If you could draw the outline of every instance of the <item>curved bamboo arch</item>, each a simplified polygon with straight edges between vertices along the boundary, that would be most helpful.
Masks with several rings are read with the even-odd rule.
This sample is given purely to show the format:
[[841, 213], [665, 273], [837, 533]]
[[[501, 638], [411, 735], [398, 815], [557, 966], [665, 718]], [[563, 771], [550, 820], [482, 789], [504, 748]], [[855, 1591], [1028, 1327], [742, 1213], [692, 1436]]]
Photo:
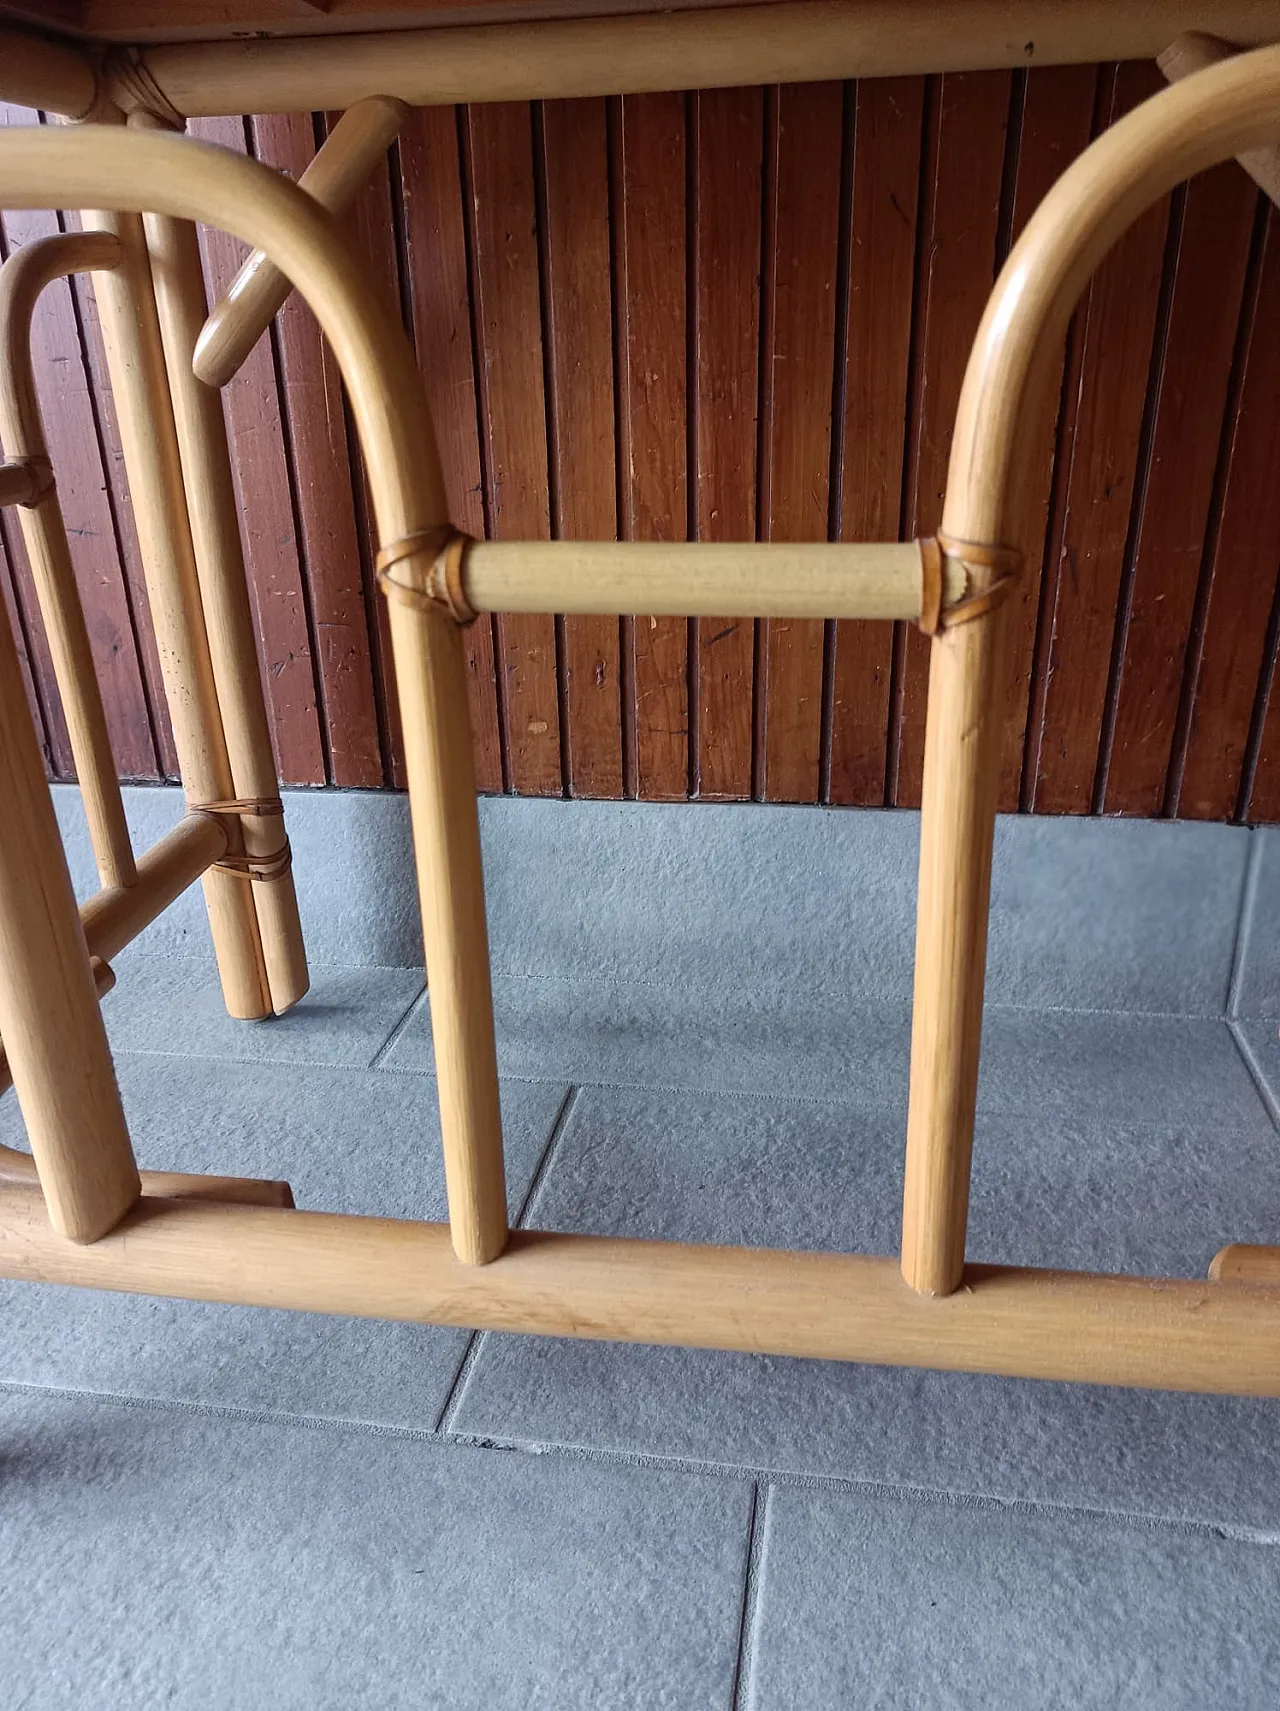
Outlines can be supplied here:
[[981, 322], [966, 371], [954, 430], [943, 519], [945, 533], [962, 540], [997, 543], [1009, 538], [1018, 494], [1018, 458], [1039, 386], [1089, 279], [1108, 251], [1145, 210], [1181, 181], [1222, 161], [1280, 139], [1280, 45], [1223, 61], [1150, 98], [1104, 133], [1064, 173], [1033, 215], [1001, 272]]
[[308, 301], [334, 353], [351, 400], [382, 548], [394, 548], [403, 596], [388, 603], [400, 707], [428, 979], [433, 991], [433, 1030], [446, 1180], [455, 1248], [462, 1260], [481, 1264], [499, 1255], [507, 1237], [501, 1130], [478, 821], [464, 654], [458, 626], [437, 602], [411, 597], [426, 584], [448, 516], [439, 459], [426, 401], [408, 339], [376, 301], [332, 218], [293, 183], [232, 152], [181, 137], [115, 126], [84, 126], [73, 129], [17, 128], [0, 134], [0, 207], [78, 207], [204, 220], [262, 250]]
[[139, 209], [215, 225], [265, 252], [308, 302], [333, 349], [349, 393], [364, 454], [382, 544], [447, 521], [447, 509], [433, 431], [408, 339], [372, 295], [334, 220], [297, 186], [254, 161], [188, 138], [111, 126], [88, 125], [75, 128], [17, 127], [0, 134], [0, 206], [19, 209], [78, 206], [128, 212]]

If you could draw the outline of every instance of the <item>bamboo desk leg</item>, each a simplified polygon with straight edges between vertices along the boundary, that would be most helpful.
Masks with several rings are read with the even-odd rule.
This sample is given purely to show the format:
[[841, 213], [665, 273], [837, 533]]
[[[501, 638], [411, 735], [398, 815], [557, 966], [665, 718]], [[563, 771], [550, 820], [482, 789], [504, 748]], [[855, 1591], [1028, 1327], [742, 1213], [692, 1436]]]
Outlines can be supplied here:
[[0, 613], [0, 799], [5, 813], [0, 845], [0, 1033], [53, 1228], [76, 1242], [91, 1242], [112, 1229], [138, 1196], [140, 1187], [100, 1012], [94, 979], [8, 621]]
[[[122, 262], [114, 272], [94, 276], [105, 349], [125, 457], [166, 692], [185, 792], [192, 803], [231, 799], [235, 794], [206, 635], [170, 399], [141, 216], [123, 213], [85, 213], [85, 227], [113, 231], [121, 241]], [[203, 882], [227, 1011], [243, 1020], [266, 1017], [272, 1008], [250, 881], [238, 875], [213, 868]], [[233, 854], [239, 853], [238, 822], [228, 821], [237, 834]]]
[[[205, 293], [196, 230], [192, 223], [152, 214], [144, 219], [150, 255], [212, 667], [236, 799], [278, 800], [278, 780], [263, 696], [220, 396], [197, 381], [192, 370], [193, 347], [205, 320]], [[256, 911], [272, 1009], [280, 1014], [306, 994], [309, 980], [292, 874], [288, 871], [271, 878], [257, 878], [249, 888]], [[287, 845], [282, 813], [245, 815], [240, 822], [246, 855], [268, 859]], [[141, 129], [147, 116], [135, 115]]]

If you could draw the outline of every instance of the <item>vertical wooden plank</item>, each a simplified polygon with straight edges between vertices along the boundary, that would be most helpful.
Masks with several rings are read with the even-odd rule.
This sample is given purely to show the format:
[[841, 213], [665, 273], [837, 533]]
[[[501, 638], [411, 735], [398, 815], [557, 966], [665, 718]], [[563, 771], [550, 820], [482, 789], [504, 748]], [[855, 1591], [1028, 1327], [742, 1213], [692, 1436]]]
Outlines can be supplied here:
[[[410, 111], [400, 135], [400, 164], [406, 262], [415, 346], [437, 437], [452, 520], [461, 530], [479, 539], [485, 535], [478, 410], [456, 108], [423, 108]], [[498, 793], [504, 786], [491, 618], [483, 617], [464, 631], [470, 708], [478, 788]]]
[[[749, 541], [756, 539], [757, 437], [764, 94], [759, 88], [704, 91], [695, 96], [694, 381], [696, 388], [696, 536], [704, 540]], [[698, 625], [699, 716], [696, 773], [698, 793], [705, 798], [745, 799], [752, 793], [755, 626], [747, 620], [704, 618]]]
[[1138, 513], [1127, 608], [1122, 597], [1117, 645], [1120, 650], [1109, 756], [1104, 755], [1102, 806], [1108, 812], [1156, 815], [1162, 808], [1199, 578], [1256, 206], [1256, 186], [1233, 161], [1188, 183], [1177, 251], [1163, 365], [1157, 379], [1147, 478]]
[[[1212, 543], [1199, 653], [1188, 666], [1189, 723], [1180, 779], [1168, 805], [1179, 817], [1229, 819], [1237, 809], [1259, 679], [1271, 663], [1267, 658], [1268, 627], [1280, 562], [1280, 333], [1280, 216], [1271, 210], [1266, 219], [1252, 300], [1247, 305], [1237, 408], [1228, 429], [1227, 460], [1215, 538]], [[1257, 819], [1274, 819], [1280, 811], [1280, 746], [1276, 741], [1273, 687], [1248, 814]]]
[[[831, 430], [844, 97], [842, 84], [783, 85], [774, 92], [770, 132], [773, 253], [766, 274], [770, 305], [764, 398], [761, 534], [770, 540], [826, 540], [829, 527]], [[819, 799], [825, 625], [820, 621], [771, 620], [762, 625], [763, 698], [763, 795], [773, 801], [815, 802]]]
[[3, 599], [4, 611], [12, 633], [26, 696], [47, 773], [56, 776], [45, 714], [32, 665], [31, 652], [27, 639], [25, 615], [19, 603], [8, 548], [9, 514], [0, 513], [0, 595]]
[[[1023, 552], [1023, 577], [1010, 605], [1008, 650], [1008, 695], [998, 808], [1007, 813], [1020, 806], [1026, 733], [1033, 686], [1041, 585], [1053, 482], [1065, 349], [1056, 354], [1054, 376], [1045, 391], [1039, 420], [1027, 427], [1035, 448], [1028, 465], [1028, 484], [1022, 516], [1007, 542]], [[1015, 241], [1054, 183], [1089, 143], [1097, 96], [1098, 70], [1091, 66], [1033, 68], [1027, 75], [1012, 200], [1010, 242]]]
[[[119, 553], [81, 337], [70, 286], [66, 280], [57, 280], [42, 293], [32, 324], [33, 365], [49, 449], [92, 648], [113, 755], [121, 777], [156, 779], [159, 769], [127, 587]], [[3, 232], [7, 254], [61, 229], [56, 214], [43, 211], [6, 213]], [[10, 531], [10, 545], [30, 627], [37, 607], [24, 552], [20, 550], [17, 531]], [[34, 123], [37, 116], [26, 108], [0, 106], [0, 125], [20, 127]], [[50, 664], [36, 656], [46, 709], [57, 701]], [[69, 746], [64, 754], [60, 713], [53, 744], [58, 767], [70, 774]]]
[[[840, 539], [850, 541], [896, 540], [900, 526], [925, 79], [864, 80], [856, 86], [853, 149], [853, 177], [848, 259], [848, 324], [844, 353]], [[894, 625], [845, 621], [836, 624], [829, 771], [829, 799], [833, 804], [882, 806], [885, 800], [886, 754]]]
[[[99, 424], [102, 451], [121, 561], [126, 582], [148, 706], [149, 719], [163, 778], [177, 780], [179, 769], [135, 523], [123, 451], [103, 343], [96, 296], [90, 276], [77, 275], [73, 283], [83, 333], [90, 383]], [[81, 229], [78, 213], [67, 217], [74, 229]]]
[[[560, 538], [613, 539], [617, 531], [608, 149], [605, 101], [546, 102], [541, 111], [546, 207], [546, 300], [554, 534]], [[619, 622], [615, 617], [575, 617], [564, 621], [562, 704], [567, 715], [567, 766], [570, 795], [619, 798], [622, 794]]]
[[[344, 787], [379, 787], [384, 781], [375, 698], [364, 569], [350, 477], [351, 457], [340, 374], [314, 319], [295, 293], [287, 299], [276, 321], [284, 426], [296, 508], [301, 562], [314, 626], [316, 675], [331, 783]], [[306, 168], [316, 149], [314, 123], [311, 114], [263, 115], [253, 119], [254, 152], [259, 159], [297, 179]]]
[[[688, 521], [687, 422], [687, 164], [686, 97], [663, 93], [620, 97], [614, 104], [614, 223], [621, 532], [626, 540], [684, 540]], [[624, 707], [624, 754], [632, 791], [642, 799], [678, 799], [687, 795], [690, 779], [688, 623], [683, 618], [639, 616], [623, 626], [631, 692]]]
[[[1042, 606], [1045, 634], [1023, 795], [1037, 811], [1087, 813], [1091, 808], [1109, 675], [1116, 605], [1123, 570], [1165, 251], [1169, 204], [1167, 197], [1135, 223], [1098, 271], [1077, 319], [1067, 386], [1068, 413], [1059, 454], [1059, 513]], [[1113, 122], [1163, 85], [1154, 65], [1129, 63], [1109, 72], [1099, 98], [1106, 123]]]
[[5, 548], [6, 592], [12, 603], [11, 618], [15, 643], [28, 674], [28, 698], [42, 738], [42, 747], [50, 777], [58, 779], [75, 778], [69, 737], [53, 671], [52, 656], [36, 595], [34, 581], [19, 523], [11, 510], [0, 514], [0, 538]]
[[[373, 567], [378, 540], [362, 457], [356, 455], [353, 488], [358, 533], [364, 548], [366, 611], [385, 765], [390, 782], [399, 789], [407, 785], [391, 643], [390, 619], [386, 601], [376, 590]], [[383, 161], [366, 181], [342, 218], [346, 237], [364, 265], [364, 278], [392, 320], [404, 323], [400, 286], [400, 268], [388, 162]], [[322, 116], [327, 135], [342, 115], [335, 111]]]
[[[994, 280], [1011, 79], [1007, 71], [948, 74], [938, 80], [929, 136], [928, 176], [917, 306], [917, 339], [907, 506], [908, 535], [933, 534], [941, 518], [954, 417], [970, 348]], [[921, 788], [929, 643], [913, 626], [900, 626], [897, 701], [892, 717], [889, 768], [891, 802], [898, 806], [918, 806]]]
[[[515, 540], [545, 538], [549, 535], [548, 459], [530, 107], [521, 102], [471, 107], [466, 118], [480, 368], [490, 525], [496, 538]], [[496, 624], [511, 788], [522, 794], [561, 794], [562, 784], [554, 620], [539, 615], [502, 615]]]
[[[326, 783], [327, 769], [321, 734], [316, 681], [286, 455], [271, 331], [256, 345], [222, 393], [248, 573], [278, 769], [283, 783], [299, 785]], [[203, 226], [200, 236], [211, 300], [229, 284], [244, 257], [243, 245], [228, 235]], [[195, 120], [188, 129], [201, 138], [245, 153], [244, 127], [240, 118]]]

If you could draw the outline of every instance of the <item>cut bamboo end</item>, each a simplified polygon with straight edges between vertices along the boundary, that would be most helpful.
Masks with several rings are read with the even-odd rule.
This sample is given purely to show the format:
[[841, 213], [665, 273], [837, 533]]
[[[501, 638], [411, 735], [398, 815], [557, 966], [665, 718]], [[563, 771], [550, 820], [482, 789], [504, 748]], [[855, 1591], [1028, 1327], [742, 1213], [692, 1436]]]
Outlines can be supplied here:
[[[293, 288], [286, 277], [259, 248], [250, 255], [209, 314], [195, 342], [191, 365], [194, 376], [209, 388], [221, 388], [234, 376]], [[356, 196], [400, 130], [409, 109], [402, 101], [377, 95], [358, 102], [344, 113], [298, 182], [300, 187], [330, 213], [342, 212]]]
[[55, 40], [14, 27], [0, 27], [0, 99], [12, 104], [52, 112], [73, 120], [89, 118], [99, 100], [98, 79], [95, 64], [85, 52], [68, 42]]
[[[1158, 66], [1171, 84], [1240, 53], [1242, 47], [1217, 36], [1197, 31], [1189, 31], [1176, 38], [1157, 58]], [[1280, 145], [1242, 153], [1236, 158], [1273, 203], [1280, 207]]]
[[1214, 1282], [1247, 1284], [1262, 1287], [1280, 1288], [1280, 1247], [1248, 1244], [1230, 1244], [1218, 1252], [1210, 1263], [1208, 1277]]

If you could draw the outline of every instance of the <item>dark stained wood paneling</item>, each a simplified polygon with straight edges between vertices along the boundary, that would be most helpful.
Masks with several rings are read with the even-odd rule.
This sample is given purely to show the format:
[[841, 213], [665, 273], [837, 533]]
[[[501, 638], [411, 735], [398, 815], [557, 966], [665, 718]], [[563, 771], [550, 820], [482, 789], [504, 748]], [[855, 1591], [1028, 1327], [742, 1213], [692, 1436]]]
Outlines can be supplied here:
[[[347, 787], [375, 787], [385, 783], [372, 664], [364, 569], [350, 478], [351, 454], [339, 373], [313, 318], [295, 294], [287, 300], [277, 320], [285, 431], [292, 476], [302, 562], [309, 588], [315, 641], [315, 660], [330, 782]], [[311, 114], [259, 116], [252, 125], [257, 157], [297, 178], [305, 169], [315, 150], [315, 128]]]
[[[472, 201], [472, 242], [478, 330], [480, 390], [486, 431], [486, 476], [490, 527], [496, 539], [547, 539], [550, 523], [538, 242], [533, 167], [532, 113], [526, 104], [494, 104], [470, 109], [467, 120], [468, 176]], [[501, 616], [497, 632], [510, 787], [520, 794], [559, 794], [563, 788], [555, 627], [551, 617]]]
[[[927, 145], [930, 189], [920, 215], [922, 235], [917, 283], [917, 324], [906, 511], [907, 535], [931, 535], [940, 524], [953, 421], [969, 350], [994, 280], [1011, 81], [1007, 71], [947, 75], [936, 80]], [[891, 719], [888, 771], [892, 806], [917, 806], [920, 798], [929, 645], [914, 627], [898, 626], [896, 661], [898, 679]]]
[[[75, 299], [68, 281], [59, 279], [44, 290], [32, 329], [32, 350], [42, 416], [77, 581], [87, 622], [112, 750], [122, 776], [147, 779], [160, 775], [133, 623], [130, 594], [121, 562]], [[31, 664], [40, 682], [52, 759], [58, 773], [72, 773], [70, 752], [19, 527], [9, 526], [8, 539], [13, 571], [31, 642]], [[62, 229], [56, 214], [38, 211], [6, 213], [3, 229], [6, 254]], [[0, 124], [20, 126], [31, 124], [36, 116], [24, 108], [0, 107]]]
[[[766, 226], [773, 238], [765, 271], [766, 316], [760, 477], [762, 538], [773, 540], [825, 540], [829, 532], [832, 398], [840, 212], [844, 91], [840, 84], [786, 85], [771, 91], [767, 181], [770, 206]], [[812, 802], [820, 800], [825, 630], [823, 622], [775, 619], [761, 625], [763, 728], [761, 795], [773, 801]]]
[[[999, 802], [1002, 811], [1015, 811], [1020, 805], [1027, 726], [1034, 676], [1042, 577], [1053, 480], [1065, 351], [1059, 351], [1046, 383], [1038, 420], [1027, 426], [1031, 442], [1025, 499], [1020, 519], [1008, 542], [1023, 553], [1023, 576], [1013, 599], [1009, 621], [1008, 696]], [[1036, 69], [1027, 74], [1018, 114], [1016, 169], [1012, 195], [1010, 241], [1015, 242], [1053, 184], [1089, 142], [1097, 95], [1097, 70], [1087, 66]]]
[[[687, 239], [687, 102], [681, 94], [624, 96], [611, 104], [620, 492], [620, 534], [625, 540], [685, 540], [688, 518]], [[690, 786], [689, 682], [689, 624], [679, 618], [638, 615], [624, 626], [623, 758], [628, 790], [641, 799], [683, 798]]]
[[[694, 346], [692, 361], [696, 419], [696, 539], [753, 541], [757, 535], [757, 420], [759, 388], [762, 161], [765, 97], [761, 89], [703, 91], [694, 101]], [[753, 728], [756, 628], [749, 620], [707, 617], [696, 626], [698, 705], [696, 775], [697, 794], [710, 799], [746, 799], [753, 793]]]
[[1195, 180], [1187, 188], [1176, 238], [1172, 292], [1163, 360], [1152, 391], [1154, 411], [1145, 483], [1131, 527], [1131, 569], [1117, 618], [1117, 672], [1109, 719], [1104, 724], [1100, 804], [1106, 812], [1153, 815], [1162, 809], [1205, 538], [1256, 206], [1256, 186], [1233, 161]]
[[[1047, 570], [1038, 704], [1023, 799], [1040, 811], [1085, 813], [1092, 806], [1111, 667], [1112, 642], [1140, 460], [1142, 430], [1160, 303], [1169, 207], [1167, 198], [1140, 218], [1101, 266], [1079, 315], [1067, 383], [1068, 411], [1058, 469], [1058, 520]], [[1113, 122], [1162, 84], [1154, 66], [1132, 65], [1107, 78], [1101, 96], [1106, 123]]]
[[[451, 517], [472, 535], [884, 539], [933, 530], [939, 521], [957, 392], [995, 267], [1088, 137], [1162, 85], [1153, 67], [1132, 65], [418, 112], [342, 224], [384, 306], [408, 325], [436, 419]], [[1280, 818], [1280, 690], [1276, 689], [1280, 259], [1251, 185], [1229, 164], [1146, 215], [1104, 267], [1081, 306], [1027, 436], [1031, 476], [1015, 535], [1028, 567], [1014, 614], [1000, 805], [1022, 810]], [[478, 780], [489, 791], [907, 805], [918, 800], [928, 648], [909, 626], [661, 619], [487, 618], [466, 631]], [[372, 585], [368, 501], [339, 379], [307, 310], [291, 301], [226, 399], [274, 731], [287, 781], [374, 787], [403, 780], [383, 604]], [[75, 490], [74, 548], [99, 643], [122, 770], [169, 775], [175, 765], [91, 297], [80, 284], [50, 293], [41, 315], [42, 363], [65, 382], [50, 419], [64, 491]], [[71, 764], [14, 518], [4, 519], [1, 578], [23, 650], [51, 772]], [[329, 120], [298, 114], [192, 127], [298, 174]], [[210, 239], [218, 284], [240, 255], [229, 241]], [[16, 215], [10, 232], [55, 228]]]
[[[865, 81], [856, 86], [847, 275], [847, 329], [842, 360], [843, 419], [839, 503], [839, 538], [848, 541], [896, 540], [900, 529], [921, 142], [925, 79]], [[881, 806], [885, 801], [887, 740], [893, 647], [893, 625], [844, 621], [835, 626], [828, 794], [832, 804]]]
[[1227, 458], [1217, 525], [1211, 536], [1200, 648], [1192, 657], [1185, 692], [1187, 735], [1179, 782], [1168, 803], [1169, 810], [1187, 818], [1225, 819], [1245, 808], [1255, 818], [1274, 819], [1280, 809], [1275, 743], [1268, 741], [1251, 803], [1240, 803], [1251, 722], [1260, 682], [1268, 667], [1268, 625], [1280, 562], [1280, 317], [1280, 216], [1267, 215], [1246, 308], [1239, 360], [1239, 395], [1225, 446]]
[[[457, 116], [450, 108], [415, 109], [401, 133], [399, 143], [405, 248], [412, 322], [417, 354], [433, 417], [452, 521], [465, 532], [482, 539], [486, 533], [465, 222], [462, 197]], [[468, 661], [470, 707], [479, 789], [498, 792], [504, 787], [496, 685], [493, 619], [486, 617], [465, 629], [464, 640]]]
[[[320, 784], [326, 782], [326, 759], [321, 733], [305, 584], [298, 549], [272, 330], [262, 337], [223, 391], [245, 550], [276, 757], [282, 780], [289, 784]], [[211, 300], [226, 288], [244, 258], [243, 246], [225, 234], [202, 227], [202, 239]], [[193, 135], [245, 153], [245, 129], [238, 119], [211, 119], [192, 122]]]
[[[617, 498], [607, 112], [604, 100], [547, 103], [542, 109], [541, 133], [545, 195], [545, 311], [550, 379], [550, 419], [554, 533], [558, 538], [613, 539], [617, 534]], [[613, 797], [622, 795], [622, 744], [620, 694], [620, 625], [616, 617], [571, 617], [564, 622], [562, 644], [562, 703], [567, 729], [567, 782], [570, 795]]]
[[45, 711], [34, 671], [23, 612], [18, 601], [7, 541], [11, 522], [12, 512], [0, 513], [0, 593], [3, 597], [4, 612], [14, 639], [25, 691], [46, 767], [51, 776], [58, 776], [48, 735]]

